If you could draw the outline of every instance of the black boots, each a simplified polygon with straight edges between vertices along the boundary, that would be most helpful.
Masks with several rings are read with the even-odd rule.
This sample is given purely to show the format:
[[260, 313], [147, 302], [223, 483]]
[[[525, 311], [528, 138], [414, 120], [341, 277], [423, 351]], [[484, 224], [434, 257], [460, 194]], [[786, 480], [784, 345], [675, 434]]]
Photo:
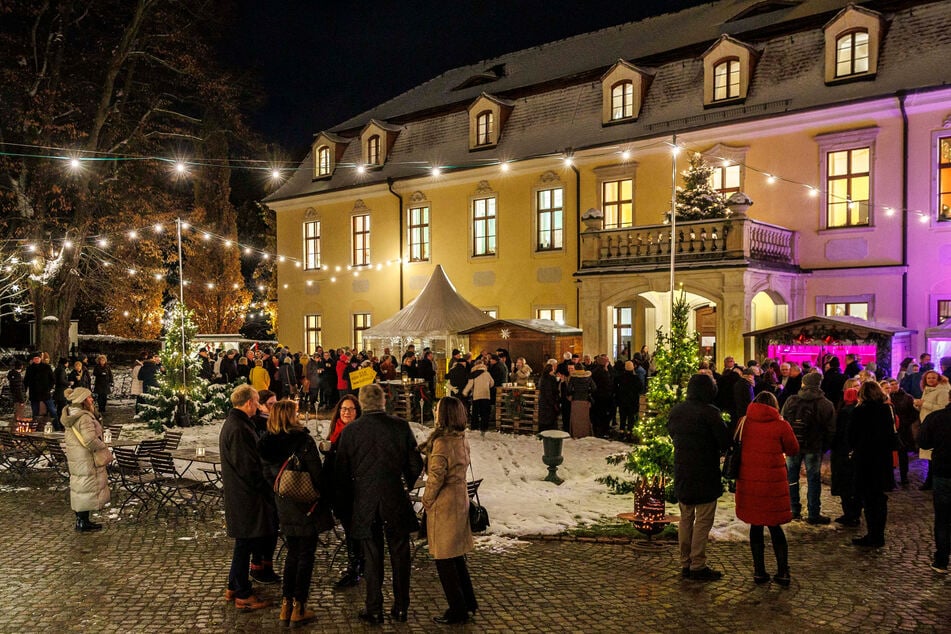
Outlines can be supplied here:
[[773, 581], [784, 587], [789, 586], [791, 582], [790, 571], [788, 561], [788, 544], [784, 541], [778, 544], [774, 541], [773, 547], [777, 563], [777, 574], [773, 576]]
[[76, 519], [75, 530], [81, 532], [97, 531], [102, 529], [102, 525], [90, 521], [89, 516], [89, 511], [84, 511], [82, 512], [76, 512]]
[[754, 583], [759, 584], [767, 583], [770, 579], [765, 567], [765, 543], [750, 543], [754, 567], [754, 573], [753, 577]]
[[348, 561], [348, 565], [347, 569], [340, 579], [335, 584], [335, 589], [343, 589], [352, 587], [357, 585], [362, 577], [364, 569], [364, 559], [361, 550], [361, 545], [347, 537], [346, 542]]

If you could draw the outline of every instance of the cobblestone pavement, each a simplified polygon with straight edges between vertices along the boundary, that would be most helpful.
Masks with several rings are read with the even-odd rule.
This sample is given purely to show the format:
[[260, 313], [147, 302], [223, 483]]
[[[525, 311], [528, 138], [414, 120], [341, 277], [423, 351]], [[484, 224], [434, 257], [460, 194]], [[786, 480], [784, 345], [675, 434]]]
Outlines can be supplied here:
[[[628, 544], [541, 541], [513, 543], [492, 539], [469, 560], [481, 608], [474, 623], [456, 629], [474, 632], [769, 631], [951, 631], [951, 580], [931, 572], [931, 498], [914, 488], [891, 493], [887, 545], [883, 549], [857, 550], [848, 541], [862, 530], [796, 525], [789, 529], [793, 586], [753, 585], [747, 544], [718, 542], [709, 546], [710, 564], [725, 571], [721, 582], [703, 583], [682, 580], [673, 546], [645, 552]], [[226, 537], [221, 519], [163, 518], [101, 518], [106, 528], [100, 533], [76, 534], [64, 487], [38, 478], [20, 487], [0, 473], [0, 531], [4, 551], [0, 579], [0, 632], [107, 632], [278, 631], [277, 607], [243, 615], [222, 600], [232, 544]], [[355, 617], [362, 604], [363, 586], [343, 592], [332, 592], [331, 547], [319, 549], [311, 601], [320, 618], [304, 631], [345, 632], [369, 630]], [[386, 623], [379, 631], [440, 632], [430, 619], [446, 607], [432, 562], [423, 548], [414, 559], [410, 619], [407, 624]], [[278, 586], [257, 586], [261, 596], [278, 599]], [[838, 511], [838, 505], [824, 502], [825, 512]]]

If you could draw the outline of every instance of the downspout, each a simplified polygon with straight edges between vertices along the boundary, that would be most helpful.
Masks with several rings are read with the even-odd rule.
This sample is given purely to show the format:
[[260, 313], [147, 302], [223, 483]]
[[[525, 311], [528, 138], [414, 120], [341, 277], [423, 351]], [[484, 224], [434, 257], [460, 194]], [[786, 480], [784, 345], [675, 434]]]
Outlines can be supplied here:
[[399, 307], [401, 310], [404, 306], [404, 262], [403, 253], [402, 224], [402, 218], [403, 200], [402, 196], [394, 191], [393, 187], [394, 179], [390, 176], [387, 180], [388, 191], [398, 199], [398, 218], [399, 254], [398, 265], [399, 263]]
[[[580, 193], [580, 172], [572, 162], [568, 165], [575, 172], [576, 200], [576, 212], [575, 216], [576, 228], [576, 272], [580, 272], [581, 258], [580, 254], [581, 244], [581, 228]], [[581, 322], [580, 317], [580, 284], [575, 284], [576, 294], [576, 327], [580, 327]]]
[[902, 223], [901, 233], [902, 237], [902, 252], [901, 263], [905, 270], [902, 274], [902, 292], [901, 323], [903, 327], [907, 327], [908, 279], [908, 218], [907, 214], [908, 204], [909, 143], [908, 138], [908, 117], [905, 105], [907, 91], [898, 91], [896, 94], [902, 118], [902, 171], [901, 175], [902, 187], [902, 211], [901, 215]]

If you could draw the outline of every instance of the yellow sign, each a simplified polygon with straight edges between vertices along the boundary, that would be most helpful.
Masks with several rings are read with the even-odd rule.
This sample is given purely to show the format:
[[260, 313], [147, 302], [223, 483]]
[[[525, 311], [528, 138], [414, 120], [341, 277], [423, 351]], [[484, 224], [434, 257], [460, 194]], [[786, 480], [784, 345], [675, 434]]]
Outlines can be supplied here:
[[349, 375], [352, 390], [353, 389], [357, 389], [373, 382], [377, 375], [376, 371], [372, 367], [369, 367], [353, 371]]

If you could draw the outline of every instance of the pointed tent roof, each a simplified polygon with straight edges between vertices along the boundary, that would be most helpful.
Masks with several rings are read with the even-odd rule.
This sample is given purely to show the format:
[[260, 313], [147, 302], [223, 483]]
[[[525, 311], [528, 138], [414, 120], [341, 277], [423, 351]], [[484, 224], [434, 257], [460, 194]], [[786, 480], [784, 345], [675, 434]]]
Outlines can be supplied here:
[[431, 277], [420, 294], [396, 314], [363, 332], [364, 337], [427, 337], [446, 336], [494, 321], [482, 311], [459, 295], [440, 265], [437, 265]]

